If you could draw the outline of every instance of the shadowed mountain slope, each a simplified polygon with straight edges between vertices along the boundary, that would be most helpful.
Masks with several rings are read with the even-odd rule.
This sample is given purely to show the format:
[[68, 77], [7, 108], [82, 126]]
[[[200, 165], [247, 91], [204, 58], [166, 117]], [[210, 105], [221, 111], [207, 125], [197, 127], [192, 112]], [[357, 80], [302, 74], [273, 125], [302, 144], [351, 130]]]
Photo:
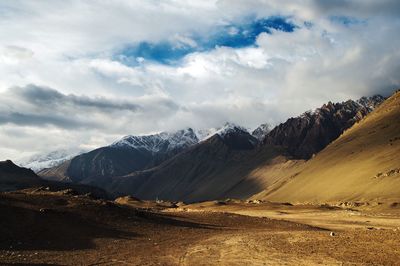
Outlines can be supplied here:
[[25, 168], [17, 166], [12, 161], [8, 160], [6, 161], [0, 161], [0, 192], [20, 190], [23, 189], [35, 189], [49, 191], [58, 191], [65, 190], [64, 192], [68, 193], [77, 194], [89, 194], [96, 198], [108, 198], [107, 193], [103, 190], [99, 188], [80, 184], [67, 183], [54, 181], [44, 180], [39, 177], [30, 169]]
[[[214, 199], [234, 196], [239, 197], [247, 197], [260, 190], [260, 188], [243, 190], [234, 195], [230, 192], [233, 187], [243, 181], [243, 177], [247, 175], [253, 168], [255, 163], [247, 159], [250, 157], [254, 157], [257, 152], [256, 148], [257, 140], [246, 131], [244, 131], [239, 128], [235, 128], [226, 132], [221, 132], [181, 153], [171, 159], [156, 167], [145, 171], [135, 172], [129, 175], [113, 178], [113, 182], [108, 190], [118, 195], [130, 194], [143, 199], [161, 199], [191, 201]], [[268, 154], [258, 158], [258, 162], [272, 155]]]
[[33, 186], [40, 184], [41, 180], [32, 170], [24, 168], [19, 167], [9, 160], [4, 161], [0, 161], [0, 191], [4, 191], [20, 189]]

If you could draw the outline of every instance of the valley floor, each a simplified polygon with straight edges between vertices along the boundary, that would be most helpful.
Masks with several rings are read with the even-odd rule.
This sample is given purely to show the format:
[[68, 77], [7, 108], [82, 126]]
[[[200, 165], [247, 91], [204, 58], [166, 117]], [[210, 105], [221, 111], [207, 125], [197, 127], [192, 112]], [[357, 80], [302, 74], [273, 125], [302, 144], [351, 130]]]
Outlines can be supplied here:
[[[166, 203], [142, 202], [131, 200], [121, 201], [116, 203], [60, 192], [26, 192], [0, 193], [0, 264], [81, 265], [286, 265], [396, 265], [400, 260], [400, 214], [396, 208], [381, 209], [340, 208], [325, 206], [292, 206], [288, 204], [229, 202], [210, 202], [187, 205], [177, 205]], [[332, 230], [336, 236], [329, 236]]]

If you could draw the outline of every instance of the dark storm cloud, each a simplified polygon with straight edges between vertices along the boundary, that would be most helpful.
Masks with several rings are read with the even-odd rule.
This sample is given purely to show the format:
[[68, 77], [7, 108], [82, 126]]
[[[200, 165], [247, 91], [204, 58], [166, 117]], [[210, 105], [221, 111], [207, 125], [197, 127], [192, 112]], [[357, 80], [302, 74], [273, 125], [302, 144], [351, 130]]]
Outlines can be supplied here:
[[71, 129], [84, 127], [91, 126], [88, 124], [84, 124], [78, 121], [64, 117], [40, 114], [30, 114], [14, 112], [10, 112], [12, 113], [0, 114], [0, 124], [12, 123], [12, 124], [24, 126], [39, 126], [53, 125], [67, 129]]
[[87, 107], [99, 109], [134, 111], [136, 111], [141, 107], [136, 104], [125, 102], [115, 102], [111, 100], [103, 98], [91, 98], [84, 96], [69, 95], [65, 95], [53, 89], [44, 87], [40, 87], [35, 85], [29, 85], [25, 87], [17, 87], [12, 89], [12, 93], [17, 97], [25, 100], [31, 103], [37, 104], [38, 106], [47, 105], [55, 106], [60, 105], [71, 105], [79, 107]]
[[42, 87], [34, 85], [29, 85], [24, 87], [14, 87], [5, 92], [0, 95], [0, 124], [12, 124], [20, 126], [30, 126], [39, 127], [51, 125], [56, 127], [70, 130], [82, 128], [98, 128], [111, 131], [119, 126], [123, 123], [133, 121], [137, 117], [147, 116], [150, 120], [155, 114], [160, 117], [176, 112], [180, 107], [174, 102], [167, 98], [155, 95], [144, 99], [143, 98], [135, 99], [135, 102], [110, 99], [102, 97], [95, 97], [79, 96], [71, 94], [66, 95], [56, 90], [46, 87]]

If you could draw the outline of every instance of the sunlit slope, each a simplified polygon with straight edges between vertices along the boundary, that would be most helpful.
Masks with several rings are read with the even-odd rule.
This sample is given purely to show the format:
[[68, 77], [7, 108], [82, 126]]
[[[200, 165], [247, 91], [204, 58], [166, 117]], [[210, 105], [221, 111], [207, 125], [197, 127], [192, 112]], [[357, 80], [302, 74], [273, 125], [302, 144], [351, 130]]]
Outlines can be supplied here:
[[[290, 178], [286, 177], [286, 181], [272, 191], [264, 191], [253, 197], [275, 201], [310, 202], [323, 202], [353, 200], [367, 201], [374, 200], [400, 200], [400, 92], [397, 92], [364, 119], [346, 131], [335, 141], [302, 166], [297, 168], [298, 173]], [[288, 175], [284, 170], [283, 175]]]

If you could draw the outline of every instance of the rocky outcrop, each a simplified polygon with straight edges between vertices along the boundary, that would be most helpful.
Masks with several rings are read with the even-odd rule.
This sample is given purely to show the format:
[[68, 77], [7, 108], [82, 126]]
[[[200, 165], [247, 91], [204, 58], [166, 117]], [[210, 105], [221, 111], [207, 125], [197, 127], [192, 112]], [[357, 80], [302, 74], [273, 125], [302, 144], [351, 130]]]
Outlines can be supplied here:
[[357, 101], [350, 100], [340, 103], [334, 103], [330, 102], [312, 112], [307, 112], [298, 117], [292, 118], [274, 128], [271, 132], [267, 134], [264, 140], [264, 144], [268, 144], [282, 147], [286, 149], [290, 155], [297, 159], [308, 159], [321, 150], [334, 140], [340, 136], [343, 132], [365, 116], [385, 99], [381, 96], [374, 96], [368, 98], [364, 97]]

